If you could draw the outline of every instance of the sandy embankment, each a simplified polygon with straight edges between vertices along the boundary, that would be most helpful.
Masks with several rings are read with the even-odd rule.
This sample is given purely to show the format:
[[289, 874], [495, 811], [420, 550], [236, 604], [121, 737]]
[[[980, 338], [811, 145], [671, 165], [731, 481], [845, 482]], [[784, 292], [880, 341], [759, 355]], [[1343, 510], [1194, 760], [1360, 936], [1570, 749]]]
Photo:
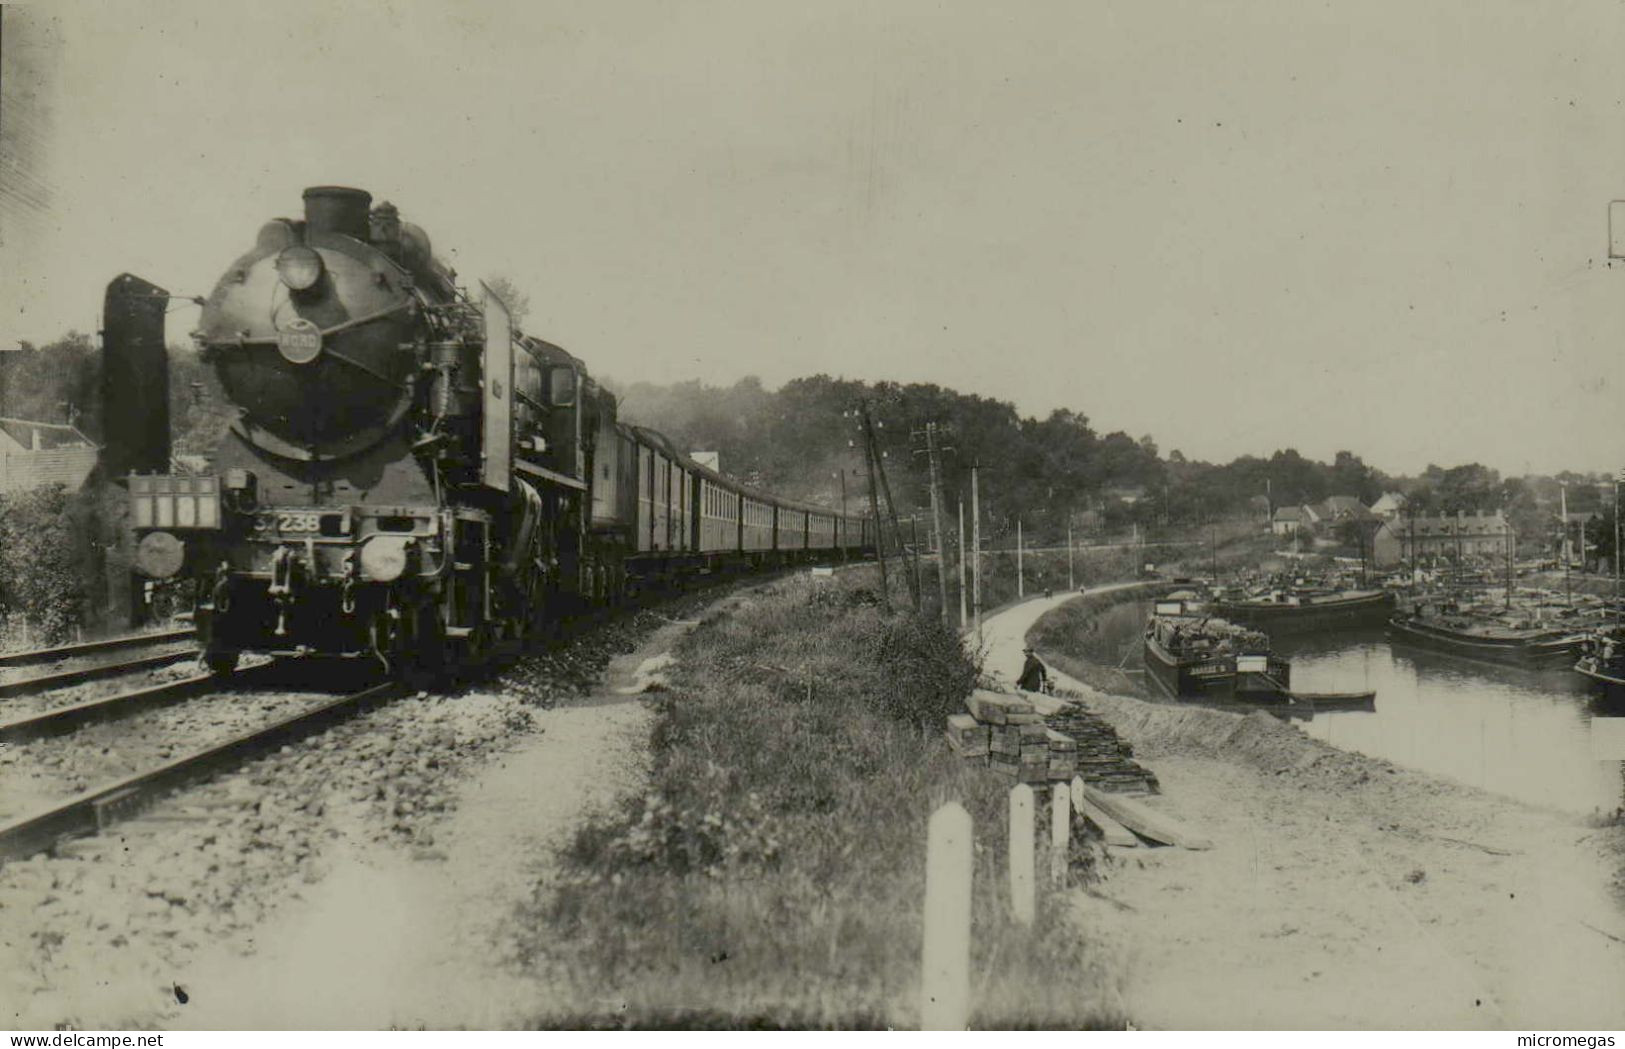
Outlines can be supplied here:
[[[1621, 828], [1592, 829], [1577, 816], [1539, 808], [1328, 746], [1263, 713], [1243, 715], [1108, 696], [1073, 683], [1118, 730], [1163, 784], [1157, 806], [1189, 822], [1217, 843], [1210, 852], [1163, 848], [1118, 850], [1103, 886], [1080, 901], [1088, 920], [1131, 961], [1124, 981], [1126, 1006], [1138, 1025], [1168, 1028], [1419, 1028], [1620, 1029], [1625, 1019], [1625, 912], [1608, 891], [1621, 847]], [[990, 666], [1019, 662], [1019, 644], [1001, 624], [990, 624]], [[1028, 605], [1009, 610], [1029, 625], [1045, 610]]]

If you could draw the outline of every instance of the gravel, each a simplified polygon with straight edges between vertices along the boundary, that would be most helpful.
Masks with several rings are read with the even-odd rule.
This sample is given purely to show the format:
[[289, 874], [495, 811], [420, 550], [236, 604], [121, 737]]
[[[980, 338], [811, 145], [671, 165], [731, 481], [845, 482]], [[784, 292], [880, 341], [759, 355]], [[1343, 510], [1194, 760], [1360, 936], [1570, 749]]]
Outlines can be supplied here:
[[[634, 650], [638, 638], [721, 597], [717, 587], [599, 623], [563, 645], [523, 658], [485, 682], [451, 695], [420, 694], [401, 699], [160, 802], [146, 814], [96, 837], [65, 844], [54, 854], [0, 866], [0, 1015], [10, 1027], [46, 1029], [58, 1026], [141, 1029], [164, 1026], [185, 993], [169, 977], [203, 945], [223, 943], [252, 953], [256, 928], [330, 868], [341, 851], [359, 842], [386, 843], [418, 861], [444, 860], [435, 832], [455, 804], [459, 779], [535, 730], [532, 714], [587, 692], [599, 683], [611, 656]], [[213, 737], [225, 738], [311, 702], [310, 694], [254, 692], [187, 701], [148, 716], [95, 726], [61, 738], [0, 749], [0, 808], [12, 810], [14, 798], [84, 789], [170, 750], [176, 757]]]

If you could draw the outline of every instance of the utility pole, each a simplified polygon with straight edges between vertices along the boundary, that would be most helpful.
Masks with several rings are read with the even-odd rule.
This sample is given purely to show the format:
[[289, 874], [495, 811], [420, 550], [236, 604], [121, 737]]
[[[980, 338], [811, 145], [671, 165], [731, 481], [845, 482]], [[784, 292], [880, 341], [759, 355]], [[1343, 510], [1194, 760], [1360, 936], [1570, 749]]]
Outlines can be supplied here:
[[882, 601], [884, 609], [889, 612], [891, 609], [882, 521], [879, 509], [875, 451], [866, 427], [864, 440], [865, 454], [864, 459], [868, 474], [871, 515], [874, 523], [876, 551], [882, 590]]
[[928, 422], [925, 429], [926, 447], [929, 469], [931, 505], [938, 556], [937, 573], [942, 620], [945, 626], [948, 622], [945, 544], [941, 507], [941, 488], [938, 453], [938, 428], [936, 422]]
[[1561, 555], [1563, 559], [1565, 588], [1565, 602], [1572, 608], [1573, 604], [1571, 591], [1570, 572], [1571, 552], [1570, 548], [1569, 531], [1570, 526], [1566, 506], [1566, 482], [1560, 482], [1560, 499], [1562, 530]]
[[[860, 402], [859, 412], [864, 427], [874, 471], [878, 476], [882, 493], [886, 502], [897, 546], [901, 549], [904, 544], [899, 520], [875, 434], [876, 427], [869, 410], [868, 402]], [[914, 573], [906, 573], [905, 577], [909, 586], [912, 603], [916, 612], [921, 609], [918, 580]]]
[[913, 576], [915, 583], [914, 591], [916, 611], [920, 611], [924, 584], [923, 577], [923, 561], [922, 550], [918, 534], [918, 515], [911, 512], [911, 544], [913, 556]]
[[1069, 515], [1067, 526], [1067, 554], [1068, 576], [1068, 591], [1075, 590], [1073, 551], [1073, 526]]
[[979, 463], [974, 463], [971, 468], [972, 520], [972, 583], [973, 587], [972, 600], [972, 612], [979, 648], [982, 640], [981, 547], [981, 519], [979, 509]]
[[1022, 535], [1022, 522], [1018, 516], [1017, 523], [1017, 556], [1018, 578], [1018, 599], [1024, 598], [1024, 574], [1023, 549], [1024, 545]]
[[959, 538], [958, 553], [959, 626], [962, 633], [968, 622], [966, 583], [966, 542], [963, 499], [957, 502], [958, 518], [958, 534]]

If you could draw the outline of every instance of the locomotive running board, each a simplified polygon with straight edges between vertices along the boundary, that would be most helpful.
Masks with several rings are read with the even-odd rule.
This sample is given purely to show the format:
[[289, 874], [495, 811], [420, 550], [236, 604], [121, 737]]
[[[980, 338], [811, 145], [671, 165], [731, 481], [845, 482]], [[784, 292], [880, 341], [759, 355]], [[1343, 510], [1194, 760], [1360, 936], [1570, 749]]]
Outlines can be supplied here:
[[514, 468], [522, 472], [542, 480], [581, 491], [586, 491], [588, 487], [586, 483], [571, 477], [527, 462], [516, 458], [513, 463]]

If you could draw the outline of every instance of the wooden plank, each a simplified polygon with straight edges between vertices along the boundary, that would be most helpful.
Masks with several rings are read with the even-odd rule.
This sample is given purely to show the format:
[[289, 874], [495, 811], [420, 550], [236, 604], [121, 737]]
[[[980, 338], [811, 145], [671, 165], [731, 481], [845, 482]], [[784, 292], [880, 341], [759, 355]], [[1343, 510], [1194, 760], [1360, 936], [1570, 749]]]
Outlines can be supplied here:
[[1173, 817], [1122, 796], [1107, 793], [1084, 784], [1082, 788], [1085, 798], [1121, 824], [1148, 840], [1193, 850], [1204, 850], [1212, 848], [1212, 841], [1196, 833]]
[[977, 720], [984, 723], [995, 725], [1004, 725], [1006, 721], [1006, 712], [1002, 705], [988, 702], [983, 699], [983, 693], [977, 692], [967, 698], [966, 704], [972, 716]]
[[1086, 817], [1100, 829], [1108, 846], [1129, 848], [1138, 847], [1141, 843], [1139, 838], [1088, 800], [1084, 795], [1082, 779], [1073, 778], [1071, 787], [1072, 803], [1074, 809]]
[[1027, 693], [1024, 697], [1037, 713], [1045, 717], [1052, 716], [1074, 705], [1071, 701], [1061, 699], [1041, 693]]

